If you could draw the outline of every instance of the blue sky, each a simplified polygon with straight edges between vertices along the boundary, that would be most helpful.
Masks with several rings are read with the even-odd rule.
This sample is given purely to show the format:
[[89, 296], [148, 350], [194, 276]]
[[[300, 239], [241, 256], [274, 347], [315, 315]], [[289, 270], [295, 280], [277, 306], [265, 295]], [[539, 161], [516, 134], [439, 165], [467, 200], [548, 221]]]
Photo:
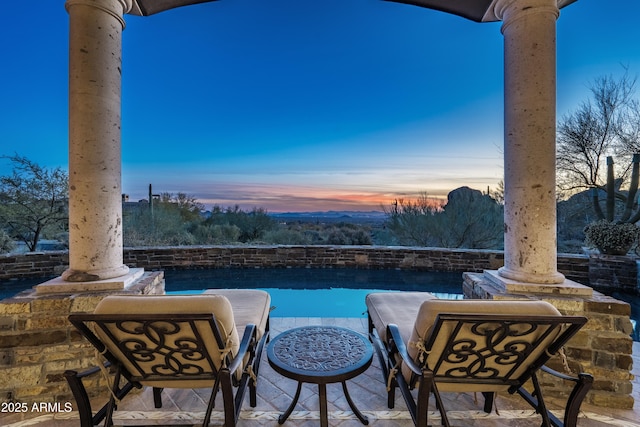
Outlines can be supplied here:
[[[503, 75], [503, 41], [499, 23], [480, 24], [432, 10], [377, 0], [224, 0], [177, 9], [148, 17], [126, 16], [127, 26], [123, 33], [122, 143], [123, 147], [123, 190], [133, 201], [145, 197], [151, 182], [155, 192], [186, 192], [207, 205], [263, 207], [271, 211], [376, 210], [398, 198], [412, 198], [423, 192], [441, 197], [463, 184], [481, 190], [495, 187], [502, 177]], [[63, 0], [35, 0], [4, 3], [0, 38], [4, 41], [0, 85], [0, 154], [21, 154], [46, 167], [67, 167], [68, 19]], [[562, 10], [558, 23], [558, 116], [568, 113], [588, 96], [588, 85], [593, 79], [606, 74], [620, 75], [625, 65], [632, 75], [640, 74], [640, 3], [636, 0], [581, 0]], [[8, 163], [0, 161], [0, 173], [8, 173]]]

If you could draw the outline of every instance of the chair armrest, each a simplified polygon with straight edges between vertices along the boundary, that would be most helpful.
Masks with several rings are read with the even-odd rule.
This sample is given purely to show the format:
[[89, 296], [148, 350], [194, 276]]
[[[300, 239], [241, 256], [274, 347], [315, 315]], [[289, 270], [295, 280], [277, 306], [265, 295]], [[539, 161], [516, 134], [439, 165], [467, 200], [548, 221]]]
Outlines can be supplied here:
[[565, 374], [555, 370], [545, 365], [543, 365], [540, 369], [545, 372], [549, 374], [559, 378], [565, 380], [576, 382], [580, 380], [580, 378], [575, 376]]
[[[106, 416], [111, 403], [110, 401], [105, 404], [93, 415], [91, 401], [84, 385], [83, 379], [101, 372], [101, 370], [111, 367], [112, 365], [109, 361], [105, 361], [102, 367], [96, 366], [79, 373], [72, 370], [65, 370], [64, 375], [70, 388], [76, 402], [77, 407], [82, 426], [89, 426], [98, 425]], [[114, 392], [117, 399], [122, 399], [134, 388], [143, 388], [139, 383], [133, 383], [127, 380], [126, 384], [122, 387], [118, 387]]]
[[575, 383], [567, 401], [567, 407], [565, 413], [565, 419], [576, 419], [581, 403], [586, 395], [593, 386], [594, 378], [591, 374], [582, 372], [574, 376], [564, 374], [554, 370], [544, 365], [540, 368], [543, 371], [564, 380], [570, 381]]
[[401, 357], [403, 362], [411, 371], [417, 375], [422, 375], [423, 371], [421, 367], [412, 359], [408, 353], [406, 345], [403, 341], [399, 330], [397, 325], [393, 324], [389, 324], [387, 327], [387, 333], [389, 344], [391, 351], [395, 351]]
[[[564, 420], [558, 419], [554, 414], [549, 412], [547, 416], [551, 425], [555, 427], [572, 426], [576, 426], [581, 404], [588, 392], [592, 387], [594, 379], [593, 376], [587, 373], [579, 373], [577, 377], [564, 374], [543, 365], [540, 370], [564, 380], [571, 381], [575, 383], [571, 392], [567, 399], [564, 414]], [[539, 404], [539, 398], [521, 387], [516, 392], [533, 407], [537, 408]], [[536, 385], [538, 381], [535, 375], [532, 378]]]
[[253, 346], [255, 345], [256, 333], [256, 326], [253, 324], [247, 324], [239, 348], [237, 355], [233, 358], [228, 367], [230, 373], [234, 373], [240, 366], [241, 368], [245, 356], [248, 351], [253, 350]]
[[[101, 368], [99, 366], [95, 366], [91, 368], [89, 368], [81, 372], [70, 370], [65, 371], [65, 375], [75, 376], [76, 377], [80, 379], [93, 375], [100, 372]], [[104, 366], [106, 368], [110, 367], [111, 363], [110, 362], [106, 362], [105, 361]]]

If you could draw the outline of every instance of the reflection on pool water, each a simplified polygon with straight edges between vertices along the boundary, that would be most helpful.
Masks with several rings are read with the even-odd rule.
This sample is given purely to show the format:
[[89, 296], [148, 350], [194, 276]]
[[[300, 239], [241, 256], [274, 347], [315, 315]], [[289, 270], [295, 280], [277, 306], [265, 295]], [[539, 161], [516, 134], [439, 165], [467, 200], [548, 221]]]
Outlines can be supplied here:
[[207, 289], [238, 288], [266, 290], [270, 293], [274, 309], [270, 315], [276, 317], [362, 317], [366, 316], [365, 297], [367, 293], [396, 290], [425, 291], [435, 293], [441, 298], [462, 299], [462, 275], [458, 273], [405, 271], [401, 270], [320, 269], [292, 268], [282, 269], [217, 269], [195, 270], [165, 270], [166, 292], [175, 294], [188, 293], [199, 293]]

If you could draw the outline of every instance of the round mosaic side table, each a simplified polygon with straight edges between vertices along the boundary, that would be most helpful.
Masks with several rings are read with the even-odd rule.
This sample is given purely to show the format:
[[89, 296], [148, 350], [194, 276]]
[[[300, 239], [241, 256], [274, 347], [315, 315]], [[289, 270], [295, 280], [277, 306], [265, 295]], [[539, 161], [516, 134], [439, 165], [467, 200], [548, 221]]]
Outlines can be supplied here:
[[368, 425], [368, 420], [355, 406], [348, 392], [345, 380], [353, 378], [365, 371], [371, 365], [373, 350], [367, 338], [357, 332], [344, 328], [329, 326], [308, 326], [292, 329], [284, 332], [271, 341], [267, 349], [267, 357], [270, 364], [276, 372], [288, 378], [298, 381], [296, 393], [290, 406], [278, 419], [279, 424], [283, 424], [292, 412], [298, 400], [303, 382], [318, 384], [320, 405], [320, 415], [321, 427], [328, 427], [326, 384], [341, 382], [346, 400], [354, 413], [363, 424]]

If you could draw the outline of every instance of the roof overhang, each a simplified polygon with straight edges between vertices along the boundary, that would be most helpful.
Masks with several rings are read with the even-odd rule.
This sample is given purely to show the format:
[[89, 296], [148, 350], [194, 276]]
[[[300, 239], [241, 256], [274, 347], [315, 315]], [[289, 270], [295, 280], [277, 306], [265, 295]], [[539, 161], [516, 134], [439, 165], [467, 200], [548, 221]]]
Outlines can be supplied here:
[[[492, 13], [492, 5], [496, 0], [385, 0], [395, 2], [408, 4], [441, 11], [453, 14], [478, 22], [491, 22], [499, 19]], [[129, 15], [147, 16], [179, 7], [202, 3], [212, 2], [216, 0], [133, 0], [133, 5]], [[558, 0], [558, 7], [561, 8], [570, 4], [578, 0]]]
[[140, 16], [147, 16], [168, 10], [184, 6], [214, 1], [216, 0], [133, 0], [133, 5], [128, 14]]
[[[456, 15], [478, 22], [493, 22], [499, 20], [493, 12], [493, 4], [498, 0], [385, 0], [390, 1], [418, 6], [431, 9], [437, 10]], [[578, 0], [557, 0], [558, 8], [562, 8]]]

